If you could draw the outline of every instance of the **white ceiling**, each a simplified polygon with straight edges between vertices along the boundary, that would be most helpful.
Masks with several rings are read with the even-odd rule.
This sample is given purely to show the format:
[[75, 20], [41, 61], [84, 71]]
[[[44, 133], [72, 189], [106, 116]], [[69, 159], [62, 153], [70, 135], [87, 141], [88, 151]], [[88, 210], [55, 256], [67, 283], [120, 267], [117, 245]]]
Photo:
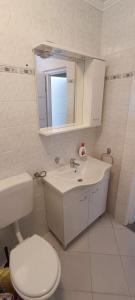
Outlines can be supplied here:
[[83, 0], [85, 1], [89, 3], [89, 4], [102, 11], [103, 11], [108, 8], [118, 3], [120, 0]]

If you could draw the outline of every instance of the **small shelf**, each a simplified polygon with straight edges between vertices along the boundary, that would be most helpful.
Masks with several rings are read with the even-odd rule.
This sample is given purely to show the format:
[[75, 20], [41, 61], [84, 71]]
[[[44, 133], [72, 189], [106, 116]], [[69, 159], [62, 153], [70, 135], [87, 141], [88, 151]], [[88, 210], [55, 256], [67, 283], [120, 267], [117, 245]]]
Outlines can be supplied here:
[[90, 128], [90, 126], [88, 125], [73, 125], [71, 126], [55, 128], [47, 127], [49, 128], [45, 127], [47, 128], [41, 128], [39, 131], [39, 133], [40, 135], [49, 136], [58, 134], [68, 132], [79, 130]]

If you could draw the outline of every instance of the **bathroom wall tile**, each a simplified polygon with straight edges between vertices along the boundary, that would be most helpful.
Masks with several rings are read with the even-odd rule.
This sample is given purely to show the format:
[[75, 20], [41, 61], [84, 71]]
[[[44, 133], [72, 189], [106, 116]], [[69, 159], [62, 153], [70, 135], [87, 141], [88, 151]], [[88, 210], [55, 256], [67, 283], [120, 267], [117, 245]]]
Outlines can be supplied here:
[[135, 42], [134, 29], [135, 21], [134, 17], [135, 11], [134, 0], [130, 0], [130, 2], [128, 1], [118, 1], [118, 3], [105, 11], [103, 15], [103, 19], [102, 38], [102, 50], [103, 54], [110, 54], [112, 53], [121, 51], [135, 47]]
[[123, 50], [115, 53], [116, 52], [114, 52], [109, 55], [106, 55], [106, 60], [107, 60], [106, 64], [107, 68], [106, 67], [107, 75], [116, 74], [121, 74], [129, 72], [134, 71], [133, 64], [134, 57], [135, 53], [135, 49], [133, 48], [131, 49], [121, 49]]
[[36, 98], [36, 91], [35, 76], [23, 75], [12, 73], [10, 73], [0, 72], [0, 90], [1, 92], [0, 97], [0, 101], [34, 101]]
[[[128, 203], [129, 191], [130, 191], [131, 179], [130, 166], [132, 169], [132, 164], [131, 166], [129, 162], [128, 167], [128, 171], [127, 168], [125, 169], [122, 167], [120, 174], [119, 184], [118, 189], [116, 205], [116, 216], [119, 212], [119, 208], [123, 205], [123, 209], [127, 207]], [[124, 214], [128, 213], [127, 212], [125, 209]], [[126, 173], [126, 177], [125, 179], [125, 175]], [[122, 214], [122, 211], [121, 212]]]
[[128, 287], [126, 281], [125, 275], [122, 267], [120, 258], [119, 256], [96, 254], [92, 254], [91, 257], [91, 262], [92, 290], [95, 292], [103, 293], [107, 293], [123, 295], [128, 295]]
[[[134, 117], [132, 118], [134, 107], [134, 76], [129, 79], [125, 79], [107, 80], [106, 85], [110, 87], [107, 94], [107, 87], [105, 94], [105, 108], [108, 104], [106, 123], [107, 127], [110, 119], [113, 123], [117, 124], [118, 130], [116, 128], [116, 132], [118, 139], [115, 144], [117, 152], [123, 157], [122, 161], [116, 154], [114, 158], [118, 157], [119, 161], [119, 166], [121, 166], [121, 172], [114, 172], [114, 176], [117, 177], [117, 186], [111, 183], [111, 190], [109, 194], [109, 204], [111, 211], [116, 209], [116, 213], [115, 215], [118, 220], [122, 222], [128, 221], [128, 217], [126, 220], [126, 211], [128, 207], [131, 183], [132, 181], [134, 170], [134, 136], [135, 124], [133, 124]], [[134, 16], [135, 8], [134, 1], [125, 1], [127, 2], [120, 1], [115, 5], [104, 11], [103, 16], [102, 39], [102, 52], [105, 56], [107, 61], [106, 66], [107, 64], [106, 75], [109, 76], [115, 74], [120, 74], [128, 72], [134, 72], [135, 68], [134, 60], [135, 54], [135, 43], [134, 26], [135, 20]], [[115, 101], [112, 96], [114, 92], [116, 101], [116, 108], [118, 103], [119, 110], [115, 111], [114, 115], [119, 117], [116, 122], [110, 114], [114, 112], [112, 104]], [[105, 140], [105, 136], [100, 135], [100, 145], [106, 145]], [[120, 120], [125, 114], [125, 123], [127, 120], [127, 129], [125, 126]], [[110, 133], [110, 139], [108, 139], [108, 135], [106, 135], [106, 141], [110, 141], [112, 136], [111, 130]], [[117, 147], [117, 143], [122, 145], [121, 152]], [[129, 108], [127, 103], [127, 108], [125, 99], [129, 100]], [[127, 82], [131, 82], [131, 86], [127, 86]], [[119, 104], [119, 100], [121, 100], [120, 109]], [[118, 194], [112, 190], [117, 191], [118, 188]], [[126, 118], [126, 110], [128, 114]], [[97, 150], [99, 153], [98, 147], [97, 145]], [[125, 102], [122, 102], [123, 98]]]
[[118, 192], [117, 199], [116, 213], [117, 215], [120, 214], [119, 209], [121, 205], [123, 205], [123, 209], [125, 204], [125, 209], [124, 213], [125, 217], [125, 222], [128, 222], [128, 211], [130, 208], [130, 193], [132, 182], [134, 175], [135, 171], [134, 168], [135, 160], [134, 153], [135, 149], [134, 136], [135, 125], [134, 118], [133, 119], [129, 111], [128, 118], [127, 129], [126, 131], [124, 148], [123, 152], [123, 156], [121, 169], [120, 176]]
[[19, 223], [21, 232], [24, 239], [29, 237], [33, 235], [33, 231], [35, 224], [34, 226], [35, 221], [34, 214], [32, 211], [32, 213], [20, 220]]
[[[0, 9], [1, 31], [1, 48], [0, 61], [9, 64], [25, 65], [27, 63], [31, 66], [34, 62], [32, 48], [46, 40], [50, 40], [56, 43], [64, 44], [73, 48], [91, 52], [95, 55], [99, 53], [100, 41], [99, 37], [101, 30], [102, 13], [90, 6], [87, 2], [83, 2], [80, 0], [75, 0], [73, 4], [72, 0], [61, 2], [60, 0], [56, 0], [55, 5], [53, 1], [41, 1], [40, 3], [35, 1], [23, 1], [20, 6], [16, 0], [15, 0], [14, 1], [12, 6], [9, 0], [6, 4], [8, 7], [8, 13], [7, 11], [6, 6], [1, 4]], [[72, 25], [74, 19], [74, 27]], [[59, 18], [60, 14], [62, 18]]]
[[17, 241], [14, 231], [13, 225], [11, 225], [1, 230], [0, 231], [0, 245], [3, 249], [6, 245], [8, 247], [9, 251], [16, 245], [17, 245]]
[[116, 206], [116, 210], [115, 215], [116, 220], [118, 220], [118, 222], [122, 223], [120, 224], [125, 224], [125, 225], [128, 223], [125, 223], [126, 215], [127, 210], [128, 208], [127, 204], [124, 204], [122, 203], [118, 206]]
[[[73, 254], [69, 253], [68, 254], [61, 252], [60, 254], [60, 258], [62, 270], [62, 276], [61, 280], [60, 287], [68, 290], [85, 291], [91, 291], [91, 281], [90, 270], [89, 255], [75, 252], [77, 253]], [[71, 275], [72, 273], [72, 277]]]
[[24, 102], [1, 102], [0, 109], [0, 128], [8, 127], [6, 128], [13, 127], [22, 126], [25, 124], [26, 126], [27, 122], [29, 125], [33, 123], [33, 124], [38, 122], [37, 115], [37, 106], [36, 102], [29, 101], [29, 102], [22, 103]]
[[[101, 129], [98, 129], [96, 134], [95, 151], [95, 156], [100, 159], [101, 153], [105, 152], [106, 148], [109, 147], [112, 149], [112, 153], [114, 160], [113, 166], [111, 172], [111, 178], [109, 187], [108, 202], [108, 208], [110, 212], [114, 215], [116, 209], [116, 218], [120, 217], [119, 221], [123, 221], [125, 217], [124, 206], [122, 203], [122, 211], [117, 214], [118, 201], [117, 192], [119, 195], [119, 188], [120, 190], [121, 199], [126, 198], [127, 189], [125, 193], [125, 188], [120, 188], [120, 184], [119, 177], [122, 176], [121, 172], [122, 157], [124, 152], [126, 133], [128, 121], [129, 113], [128, 113], [130, 105], [131, 97], [131, 92], [133, 77], [116, 80], [110, 80], [105, 82], [104, 102], [103, 107], [103, 123]], [[107, 58], [107, 74], [120, 73], [134, 70], [134, 64], [135, 50], [134, 50], [120, 52], [116, 54], [109, 55], [105, 58]], [[128, 169], [130, 168], [130, 164], [129, 160], [127, 161]], [[127, 187], [128, 183], [124, 185], [122, 180], [122, 187]], [[124, 161], [126, 161], [124, 157]]]

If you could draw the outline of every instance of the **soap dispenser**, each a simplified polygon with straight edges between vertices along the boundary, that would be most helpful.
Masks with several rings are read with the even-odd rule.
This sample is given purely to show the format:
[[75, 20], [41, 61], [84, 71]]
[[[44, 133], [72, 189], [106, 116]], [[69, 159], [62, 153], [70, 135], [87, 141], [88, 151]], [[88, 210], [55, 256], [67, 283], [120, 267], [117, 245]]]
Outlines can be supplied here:
[[79, 148], [79, 152], [78, 150], [80, 158], [85, 160], [86, 158], [87, 160], [87, 153], [85, 145], [85, 143], [81, 143], [80, 147]]

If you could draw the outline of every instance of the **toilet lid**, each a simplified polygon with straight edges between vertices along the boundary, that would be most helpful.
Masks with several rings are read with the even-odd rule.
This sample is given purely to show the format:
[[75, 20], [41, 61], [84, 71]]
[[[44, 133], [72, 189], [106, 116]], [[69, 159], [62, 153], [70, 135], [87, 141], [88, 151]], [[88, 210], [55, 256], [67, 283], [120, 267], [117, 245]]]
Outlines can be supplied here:
[[13, 283], [18, 290], [24, 295], [31, 297], [39, 297], [44, 295], [48, 293], [53, 287], [57, 279], [59, 270], [59, 260], [56, 252], [50, 244], [42, 238], [36, 235], [35, 235], [30, 238], [26, 239], [26, 240], [11, 251], [10, 258], [10, 270], [11, 276]]

